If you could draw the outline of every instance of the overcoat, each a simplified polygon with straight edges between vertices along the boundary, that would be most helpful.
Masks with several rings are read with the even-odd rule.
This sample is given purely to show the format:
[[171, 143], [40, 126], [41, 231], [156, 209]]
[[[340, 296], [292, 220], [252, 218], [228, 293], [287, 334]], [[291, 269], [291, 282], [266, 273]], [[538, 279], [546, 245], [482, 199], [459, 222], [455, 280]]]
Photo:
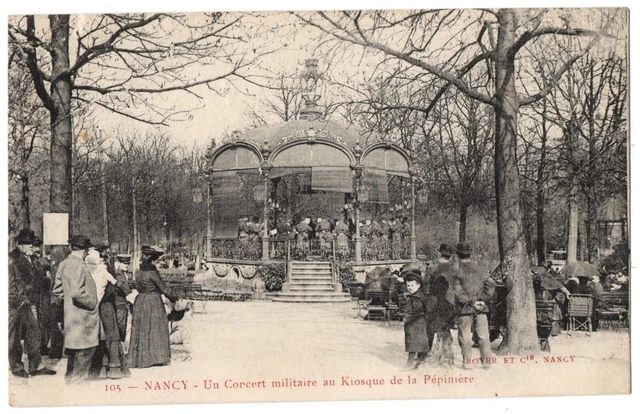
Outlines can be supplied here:
[[38, 276], [34, 265], [29, 260], [26, 255], [17, 248], [9, 253], [10, 260], [9, 263], [9, 273], [8, 277], [9, 285], [9, 307], [16, 309], [20, 307], [23, 303], [28, 303], [34, 305], [38, 302], [39, 286]]
[[409, 296], [408, 295], [404, 318], [405, 340], [405, 348], [406, 352], [427, 352], [429, 344], [427, 333], [427, 319], [426, 315], [427, 309], [426, 299], [423, 292], [419, 291]]
[[65, 260], [61, 262], [57, 272], [61, 286], [55, 286], [54, 292], [58, 297], [62, 293], [64, 300], [64, 331], [65, 335], [64, 342], [66, 349], [85, 349], [95, 347], [99, 344], [100, 322], [98, 308], [96, 286], [83, 260], [72, 253]]
[[[491, 297], [494, 295], [496, 284], [488, 275], [484, 273], [473, 263], [469, 261], [464, 261], [459, 264], [457, 272], [453, 279], [453, 287], [456, 304], [459, 309], [458, 313], [461, 315], [473, 315], [477, 313], [489, 313], [489, 305]], [[475, 310], [473, 306], [476, 301], [483, 301], [486, 305], [484, 309], [479, 311]]]

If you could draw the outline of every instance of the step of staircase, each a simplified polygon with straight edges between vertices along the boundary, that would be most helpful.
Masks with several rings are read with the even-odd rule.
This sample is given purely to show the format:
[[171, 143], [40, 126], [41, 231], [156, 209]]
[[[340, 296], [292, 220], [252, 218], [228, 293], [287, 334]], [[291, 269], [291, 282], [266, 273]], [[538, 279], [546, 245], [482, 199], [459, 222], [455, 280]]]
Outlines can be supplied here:
[[332, 285], [302, 285], [292, 284], [289, 288], [291, 292], [309, 292], [311, 293], [328, 291], [332, 292], [336, 291]]
[[332, 277], [332, 267], [330, 262], [302, 261], [292, 261], [291, 265], [288, 291], [275, 293], [269, 295], [274, 302], [322, 303], [341, 302], [346, 302], [350, 300], [350, 295], [345, 293], [336, 293]]
[[345, 293], [325, 292], [312, 293], [304, 292], [280, 292], [269, 295], [274, 302], [287, 302], [310, 303], [320, 303], [343, 302], [347, 302], [351, 300], [350, 295]]

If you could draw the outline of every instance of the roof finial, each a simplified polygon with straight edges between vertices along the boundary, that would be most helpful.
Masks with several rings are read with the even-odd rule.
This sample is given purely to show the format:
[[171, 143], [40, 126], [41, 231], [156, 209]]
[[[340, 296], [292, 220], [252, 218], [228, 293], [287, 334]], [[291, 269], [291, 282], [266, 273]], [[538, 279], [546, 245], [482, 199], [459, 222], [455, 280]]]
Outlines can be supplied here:
[[300, 113], [299, 119], [310, 120], [316, 120], [322, 118], [323, 112], [317, 103], [321, 96], [322, 95], [316, 94], [317, 84], [321, 77], [320, 73], [318, 71], [318, 59], [315, 58], [305, 59], [305, 70], [301, 75], [302, 96], [304, 102], [304, 106]]

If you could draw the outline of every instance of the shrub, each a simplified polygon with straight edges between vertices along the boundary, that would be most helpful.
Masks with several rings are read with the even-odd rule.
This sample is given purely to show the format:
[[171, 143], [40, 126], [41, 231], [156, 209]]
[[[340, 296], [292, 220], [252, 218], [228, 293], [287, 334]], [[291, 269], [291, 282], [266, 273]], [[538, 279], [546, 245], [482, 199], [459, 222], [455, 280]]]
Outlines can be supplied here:
[[342, 285], [342, 289], [345, 293], [349, 291], [349, 283], [356, 281], [355, 273], [351, 264], [351, 263], [344, 261], [337, 261], [336, 263], [339, 277], [339, 281]]
[[285, 263], [273, 263], [262, 266], [260, 269], [260, 276], [265, 284], [265, 289], [270, 292], [280, 291], [285, 280], [286, 267]]
[[605, 258], [601, 261], [599, 270], [603, 273], [608, 275], [609, 274], [622, 273], [628, 276], [629, 252], [629, 247], [627, 241], [624, 240], [614, 247], [613, 253]]

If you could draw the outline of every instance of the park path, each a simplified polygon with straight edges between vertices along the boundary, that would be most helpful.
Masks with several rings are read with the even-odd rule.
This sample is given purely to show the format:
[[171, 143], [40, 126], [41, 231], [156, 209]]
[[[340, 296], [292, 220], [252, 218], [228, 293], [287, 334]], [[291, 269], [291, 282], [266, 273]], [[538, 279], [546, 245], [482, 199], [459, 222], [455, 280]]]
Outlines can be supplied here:
[[[459, 348], [454, 344], [456, 368], [447, 369], [425, 365], [415, 370], [405, 370], [404, 333], [402, 322], [365, 321], [355, 316], [351, 303], [327, 304], [274, 303], [267, 301], [211, 302], [206, 305], [207, 312], [188, 314], [181, 323], [191, 336], [189, 345], [173, 347], [174, 361], [168, 366], [132, 370], [131, 378], [115, 381], [93, 381], [71, 390], [64, 385], [65, 359], [53, 362], [58, 375], [21, 380], [11, 377], [9, 381], [11, 404], [31, 406], [81, 404], [147, 404], [303, 400], [399, 399], [445, 397], [490, 397], [501, 396], [627, 393], [630, 381], [630, 352], [628, 331], [606, 331], [569, 336], [565, 334], [551, 339], [551, 352], [539, 354], [530, 359], [518, 355], [508, 364], [504, 357], [496, 357], [496, 365], [489, 370], [462, 370]], [[402, 384], [390, 384], [394, 377], [402, 380]], [[322, 383], [326, 380], [335, 380], [335, 385]], [[285, 386], [274, 388], [274, 380]], [[315, 380], [316, 386], [308, 385]]]

